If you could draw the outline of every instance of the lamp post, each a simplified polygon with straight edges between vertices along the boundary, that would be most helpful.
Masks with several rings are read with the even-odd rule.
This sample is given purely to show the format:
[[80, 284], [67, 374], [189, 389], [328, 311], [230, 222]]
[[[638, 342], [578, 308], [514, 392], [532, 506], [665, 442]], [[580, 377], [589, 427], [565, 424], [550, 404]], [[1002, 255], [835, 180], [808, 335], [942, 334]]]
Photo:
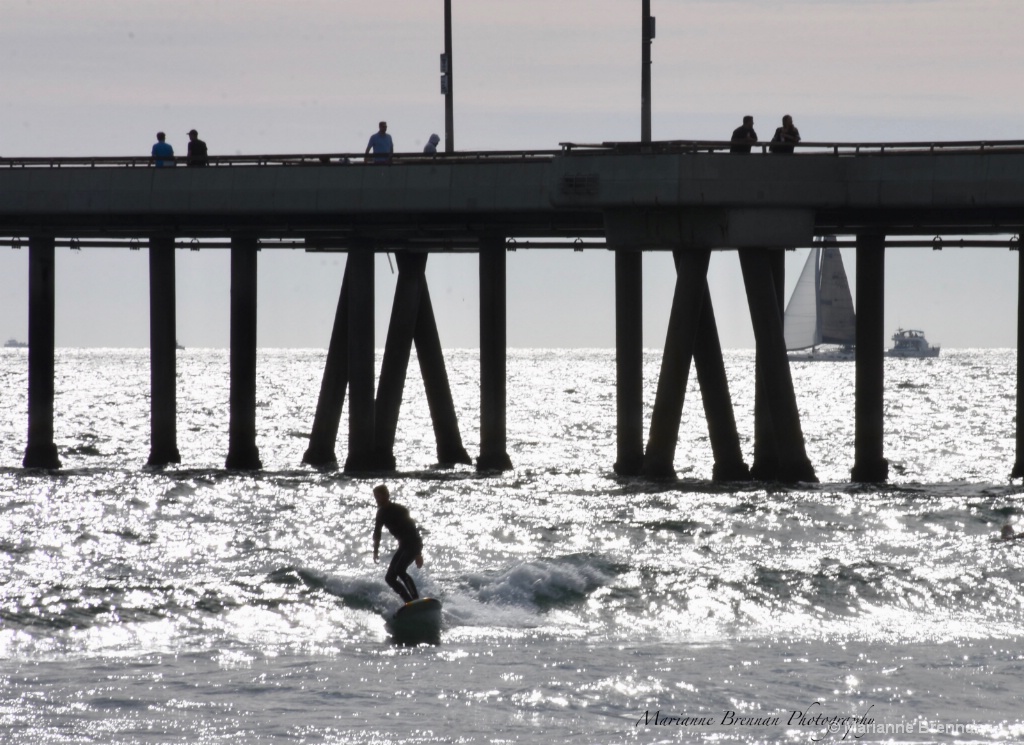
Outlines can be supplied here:
[[454, 152], [453, 94], [452, 32], [451, 27], [451, 0], [444, 0], [444, 38], [445, 50], [441, 58], [441, 91], [445, 98], [445, 143], [444, 152], [449, 153]]
[[642, 59], [641, 100], [641, 142], [648, 144], [651, 140], [651, 43], [655, 36], [655, 20], [650, 13], [650, 0], [642, 0]]

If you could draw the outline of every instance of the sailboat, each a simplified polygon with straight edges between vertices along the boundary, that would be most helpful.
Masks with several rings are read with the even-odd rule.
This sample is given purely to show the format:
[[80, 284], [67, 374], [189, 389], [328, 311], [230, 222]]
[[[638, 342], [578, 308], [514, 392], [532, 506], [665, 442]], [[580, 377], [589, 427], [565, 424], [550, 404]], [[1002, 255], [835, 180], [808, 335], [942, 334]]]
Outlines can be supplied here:
[[853, 360], [855, 356], [856, 319], [851, 292], [840, 252], [833, 237], [827, 237], [810, 252], [784, 314], [784, 333], [787, 350], [796, 353], [789, 355], [791, 360], [825, 360], [834, 361]]

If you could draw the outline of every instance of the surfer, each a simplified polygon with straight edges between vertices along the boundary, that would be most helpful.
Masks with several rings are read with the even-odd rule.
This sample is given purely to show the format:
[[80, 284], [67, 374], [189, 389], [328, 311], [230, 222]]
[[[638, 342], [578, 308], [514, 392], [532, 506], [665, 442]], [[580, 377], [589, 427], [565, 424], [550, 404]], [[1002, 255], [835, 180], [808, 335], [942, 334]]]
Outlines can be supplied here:
[[381, 540], [382, 528], [386, 527], [398, 542], [398, 548], [391, 561], [384, 580], [408, 603], [419, 598], [417, 589], [412, 579], [407, 572], [408, 567], [415, 561], [417, 567], [423, 567], [422, 548], [422, 541], [415, 523], [410, 516], [407, 508], [391, 501], [389, 491], [385, 485], [379, 484], [372, 490], [378, 506], [373, 535], [374, 561], [379, 563], [379, 545]]

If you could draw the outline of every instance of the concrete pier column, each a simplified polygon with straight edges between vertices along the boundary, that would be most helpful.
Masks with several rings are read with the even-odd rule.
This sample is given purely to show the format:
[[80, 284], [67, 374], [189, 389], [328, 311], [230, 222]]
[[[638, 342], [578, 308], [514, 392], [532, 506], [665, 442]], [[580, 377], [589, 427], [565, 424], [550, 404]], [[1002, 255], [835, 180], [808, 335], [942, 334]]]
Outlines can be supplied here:
[[374, 458], [376, 468], [383, 470], [394, 470], [396, 463], [394, 455], [394, 446], [402, 398], [420, 305], [420, 299], [427, 257], [425, 253], [412, 254], [401, 252], [395, 254], [398, 274], [388, 333], [386, 339], [375, 405]]
[[744, 462], [731, 399], [712, 300], [705, 280], [705, 295], [694, 350], [694, 363], [702, 398], [714, 459], [712, 480], [717, 481], [730, 481], [749, 480], [751, 476], [749, 468]]
[[888, 478], [888, 463], [883, 454], [884, 404], [884, 357], [885, 337], [884, 322], [885, 236], [872, 234], [858, 234], [856, 250], [857, 297], [855, 381], [855, 462], [850, 474], [854, 482], [883, 482]]
[[[773, 427], [765, 382], [764, 361], [760, 348], [756, 353], [755, 372], [754, 439], [753, 462], [751, 470], [753, 477], [759, 480], [774, 480], [779, 478], [781, 463]], [[772, 284], [775, 290], [780, 317], [784, 314], [785, 256], [785, 249], [762, 249], [771, 268]]]
[[786, 350], [777, 292], [772, 274], [771, 260], [762, 249], [739, 249], [740, 261], [756, 342], [758, 359], [763, 362], [760, 368], [775, 441], [778, 447], [779, 465], [777, 480], [785, 482], [816, 482], [817, 478], [807, 457]]
[[438, 463], [443, 466], [458, 464], [472, 464], [471, 458], [463, 445], [435, 318], [427, 284], [424, 277], [420, 293], [420, 303], [414, 339], [436, 440]]
[[710, 255], [710, 250], [686, 250], [673, 252], [677, 270], [677, 277], [651, 423], [650, 433], [643, 466], [644, 475], [653, 478], [668, 478], [676, 476], [673, 464], [690, 367], [706, 292], [706, 278]]
[[337, 465], [335, 450], [348, 380], [348, 317], [349, 313], [348, 284], [348, 262], [345, 269], [324, 369], [318, 401], [310, 436], [310, 443], [303, 457], [303, 463], [318, 467]]
[[53, 236], [34, 235], [29, 237], [29, 309], [28, 392], [28, 439], [22, 466], [28, 468], [56, 469], [61, 465], [54, 440], [55, 302], [55, 242]]
[[160, 466], [181, 461], [176, 440], [176, 296], [174, 238], [170, 236], [153, 236], [149, 241], [150, 340], [151, 360], [151, 448], [147, 465]]
[[374, 304], [375, 300], [374, 253], [370, 248], [349, 251], [346, 272], [349, 280], [348, 345], [348, 372], [350, 397], [348, 455], [343, 469], [349, 473], [374, 471], [375, 383], [375, 321]]
[[1024, 477], [1024, 252], [1018, 248], [1018, 300], [1017, 323], [1016, 399], [1015, 462], [1011, 472], [1011, 478], [1019, 478]]
[[506, 251], [503, 237], [489, 236], [481, 239], [479, 258], [480, 289], [480, 364], [481, 408], [480, 412], [481, 432], [480, 454], [477, 461], [477, 470], [505, 470], [513, 468], [507, 452], [506, 415], [507, 391]]
[[615, 249], [616, 332], [616, 395], [617, 417], [617, 455], [614, 469], [617, 474], [628, 476], [640, 475], [644, 468], [643, 419], [643, 337], [642, 310], [642, 254], [641, 250]]
[[249, 470], [262, 468], [256, 444], [257, 272], [257, 241], [256, 236], [237, 234], [231, 237], [230, 340], [229, 448], [226, 463], [228, 469]]

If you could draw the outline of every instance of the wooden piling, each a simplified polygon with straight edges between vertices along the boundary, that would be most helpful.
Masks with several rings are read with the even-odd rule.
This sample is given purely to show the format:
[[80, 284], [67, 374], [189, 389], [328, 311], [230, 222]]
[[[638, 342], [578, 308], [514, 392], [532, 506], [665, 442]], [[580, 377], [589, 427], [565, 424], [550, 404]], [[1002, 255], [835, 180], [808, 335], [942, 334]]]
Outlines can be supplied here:
[[230, 352], [229, 443], [226, 468], [234, 470], [254, 470], [262, 467], [256, 443], [257, 275], [257, 238], [249, 234], [236, 234], [231, 236], [230, 261], [231, 288], [230, 305]]
[[507, 388], [506, 251], [503, 237], [489, 236], [481, 239], [479, 256], [480, 304], [480, 382], [481, 394], [480, 423], [481, 431], [480, 452], [477, 462], [477, 470], [507, 470], [513, 467], [507, 450], [506, 415]]
[[151, 382], [151, 448], [147, 465], [160, 466], [181, 461], [176, 440], [176, 292], [174, 236], [152, 236], [149, 241], [150, 348]]
[[61, 465], [54, 439], [55, 307], [55, 241], [53, 235], [31, 235], [29, 239], [29, 323], [28, 376], [28, 439], [22, 466], [28, 468], [58, 469]]
[[643, 415], [643, 334], [642, 311], [642, 251], [618, 248], [615, 253], [616, 371], [617, 453], [614, 470], [618, 475], [631, 476], [640, 475], [644, 468]]
[[884, 426], [884, 362], [885, 334], [884, 325], [885, 235], [858, 233], [856, 251], [857, 298], [855, 380], [855, 459], [850, 478], [856, 482], [884, 482], [888, 476], [888, 463], [883, 454]]

